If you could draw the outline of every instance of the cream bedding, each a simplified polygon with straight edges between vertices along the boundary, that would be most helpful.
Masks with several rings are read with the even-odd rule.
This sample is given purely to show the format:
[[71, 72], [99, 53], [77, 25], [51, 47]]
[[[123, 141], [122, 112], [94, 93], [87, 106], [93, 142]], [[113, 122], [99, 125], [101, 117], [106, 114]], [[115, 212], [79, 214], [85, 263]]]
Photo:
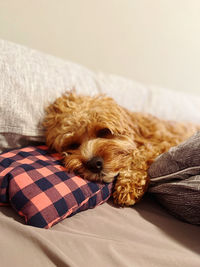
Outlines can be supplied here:
[[200, 227], [181, 222], [171, 216], [161, 208], [150, 198], [146, 197], [143, 201], [138, 204], [133, 208], [117, 208], [113, 206], [111, 201], [96, 208], [78, 214], [59, 223], [49, 230], [36, 228], [24, 225], [22, 220], [9, 208], [5, 207], [0, 207], [0, 224], [1, 232], [0, 239], [1, 261], [1, 266], [33, 266], [42, 267], [47, 266], [94, 267], [100, 267], [104, 266], [113, 267], [154, 267], [167, 267], [171, 266], [188, 267], [195, 267], [200, 266]]

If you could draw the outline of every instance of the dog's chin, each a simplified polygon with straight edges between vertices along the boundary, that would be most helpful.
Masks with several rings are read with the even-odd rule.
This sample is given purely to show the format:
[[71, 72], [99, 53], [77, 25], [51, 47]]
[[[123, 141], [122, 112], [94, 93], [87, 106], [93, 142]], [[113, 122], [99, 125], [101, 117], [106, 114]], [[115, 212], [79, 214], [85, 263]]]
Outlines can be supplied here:
[[95, 182], [99, 182], [110, 183], [114, 181], [117, 177], [119, 174], [120, 173], [113, 172], [107, 173], [103, 172], [99, 173], [93, 173], [89, 171], [84, 171], [84, 172], [77, 170], [74, 171], [74, 173], [87, 180]]

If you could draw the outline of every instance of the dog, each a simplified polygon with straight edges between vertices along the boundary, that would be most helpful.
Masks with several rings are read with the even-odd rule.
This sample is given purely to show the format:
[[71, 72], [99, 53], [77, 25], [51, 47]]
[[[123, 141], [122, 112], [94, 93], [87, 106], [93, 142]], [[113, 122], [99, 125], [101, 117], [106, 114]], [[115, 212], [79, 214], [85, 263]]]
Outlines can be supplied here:
[[63, 153], [65, 166], [68, 171], [76, 173], [87, 180], [104, 182], [108, 183], [116, 180], [114, 187], [113, 198], [115, 203], [121, 206], [129, 206], [133, 205], [140, 200], [146, 191], [149, 183], [147, 171], [151, 163], [161, 154], [190, 137], [200, 128], [196, 125], [162, 120], [151, 115], [138, 112], [131, 112], [125, 108], [120, 106], [111, 98], [104, 95], [99, 95], [94, 97], [81, 95], [78, 95], [74, 92], [69, 92], [56, 99], [54, 103], [47, 107], [44, 123], [47, 145], [58, 152]]

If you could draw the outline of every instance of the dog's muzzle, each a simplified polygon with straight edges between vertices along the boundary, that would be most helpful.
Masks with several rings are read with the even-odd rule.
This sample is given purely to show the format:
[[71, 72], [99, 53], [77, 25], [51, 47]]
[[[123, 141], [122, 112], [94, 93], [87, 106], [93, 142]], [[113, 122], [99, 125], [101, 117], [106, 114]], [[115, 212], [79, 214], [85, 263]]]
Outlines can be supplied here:
[[90, 160], [85, 163], [87, 164], [85, 164], [87, 169], [94, 173], [100, 173], [102, 171], [103, 167], [103, 158], [96, 156], [90, 159]]

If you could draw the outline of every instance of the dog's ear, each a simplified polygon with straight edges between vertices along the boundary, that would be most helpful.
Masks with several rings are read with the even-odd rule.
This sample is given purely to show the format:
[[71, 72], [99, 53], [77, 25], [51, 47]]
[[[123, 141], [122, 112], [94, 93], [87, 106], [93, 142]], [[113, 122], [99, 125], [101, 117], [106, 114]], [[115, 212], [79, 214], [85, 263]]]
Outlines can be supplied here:
[[44, 129], [45, 127], [46, 142], [49, 147], [58, 149], [57, 148], [56, 143], [56, 138], [58, 137], [59, 133], [58, 129], [59, 129], [58, 125], [62, 115], [62, 112], [64, 105], [62, 98], [58, 98], [54, 103], [48, 106], [45, 110], [45, 117], [43, 123]]
[[61, 139], [63, 138], [63, 122], [65, 121], [65, 117], [72, 111], [72, 107], [76, 105], [76, 95], [73, 93], [67, 93], [62, 96], [61, 97], [56, 99], [55, 102], [48, 106], [45, 110], [45, 117], [43, 123], [44, 129], [45, 127], [46, 142], [48, 146], [57, 150], [57, 151], [61, 151], [62, 149], [62, 143], [63, 143]]

